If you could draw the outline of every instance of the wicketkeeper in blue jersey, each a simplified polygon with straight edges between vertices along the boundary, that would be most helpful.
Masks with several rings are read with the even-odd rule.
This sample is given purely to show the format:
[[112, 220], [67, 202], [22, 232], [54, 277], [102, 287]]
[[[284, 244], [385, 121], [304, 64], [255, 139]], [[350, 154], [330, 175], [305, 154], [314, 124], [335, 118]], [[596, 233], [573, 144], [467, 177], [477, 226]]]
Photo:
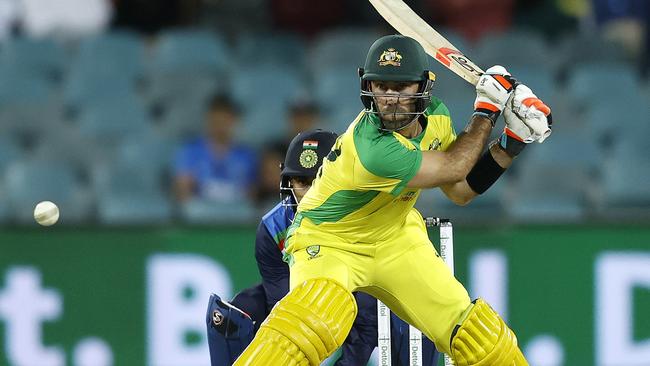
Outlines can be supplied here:
[[[230, 366], [248, 345], [259, 327], [276, 303], [289, 292], [289, 267], [283, 260], [282, 252], [288, 227], [293, 221], [297, 204], [307, 192], [316, 176], [323, 161], [329, 153], [337, 138], [335, 133], [318, 129], [301, 133], [292, 140], [282, 165], [280, 190], [281, 202], [263, 216], [257, 230], [255, 246], [255, 257], [262, 279], [262, 283], [239, 292], [229, 304], [214, 293], [210, 298], [206, 318], [210, 356], [212, 366]], [[351, 330], [342, 346], [342, 355], [334, 364], [338, 366], [362, 366], [367, 364], [373, 351], [377, 346], [377, 299], [367, 294], [359, 292], [354, 294], [359, 311]], [[409, 326], [395, 315], [391, 314], [392, 365], [407, 365], [409, 360]], [[427, 339], [423, 339], [422, 351], [423, 365], [437, 365], [438, 354], [432, 342]]]

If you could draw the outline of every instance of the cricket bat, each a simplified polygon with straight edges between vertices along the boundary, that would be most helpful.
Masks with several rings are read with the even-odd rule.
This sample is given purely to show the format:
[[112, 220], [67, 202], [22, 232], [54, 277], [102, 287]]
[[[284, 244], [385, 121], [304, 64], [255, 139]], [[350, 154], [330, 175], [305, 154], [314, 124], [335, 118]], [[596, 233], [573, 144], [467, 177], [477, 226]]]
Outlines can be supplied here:
[[446, 39], [422, 19], [409, 7], [401, 0], [369, 0], [383, 18], [402, 35], [413, 38], [421, 44], [425, 51], [443, 65], [471, 84], [475, 86], [483, 71]]

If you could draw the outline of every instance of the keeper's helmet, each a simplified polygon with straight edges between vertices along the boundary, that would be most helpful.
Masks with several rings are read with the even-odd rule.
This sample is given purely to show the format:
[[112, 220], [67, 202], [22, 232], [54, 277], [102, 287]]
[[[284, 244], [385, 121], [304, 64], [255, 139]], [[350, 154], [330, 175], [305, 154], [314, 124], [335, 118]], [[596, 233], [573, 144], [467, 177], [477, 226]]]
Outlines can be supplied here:
[[315, 179], [319, 169], [338, 137], [336, 133], [320, 129], [316, 129], [299, 133], [292, 140], [288, 148], [284, 161], [281, 165], [281, 173], [280, 194], [283, 205], [293, 207], [297, 206], [297, 202], [290, 179], [294, 178], [303, 180], [306, 184], [310, 184]]
[[383, 126], [378, 126], [383, 130], [395, 131], [405, 127], [424, 113], [431, 100], [431, 90], [436, 77], [430, 70], [429, 58], [420, 44], [414, 39], [401, 35], [389, 35], [380, 38], [373, 43], [368, 52], [364, 67], [359, 69], [359, 74], [361, 85], [361, 99], [367, 113], [380, 116], [375, 97], [386, 96], [371, 92], [370, 81], [419, 82], [418, 91], [414, 94], [399, 94], [399, 98], [411, 98], [416, 99], [414, 112], [399, 112], [398, 115], [410, 115], [414, 117], [395, 129], [387, 129]]

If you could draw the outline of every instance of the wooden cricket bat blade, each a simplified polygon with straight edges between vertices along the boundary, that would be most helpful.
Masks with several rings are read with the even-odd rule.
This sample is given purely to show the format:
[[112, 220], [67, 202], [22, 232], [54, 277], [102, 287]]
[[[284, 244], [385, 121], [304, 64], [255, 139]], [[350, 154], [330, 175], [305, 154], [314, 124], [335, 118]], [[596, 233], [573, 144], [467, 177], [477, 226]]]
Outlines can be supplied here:
[[409, 7], [402, 0], [368, 0], [386, 21], [401, 34], [412, 38], [416, 40], [421, 44], [425, 51], [443, 65], [470, 83], [475, 85], [483, 71], [447, 40], [421, 18]]

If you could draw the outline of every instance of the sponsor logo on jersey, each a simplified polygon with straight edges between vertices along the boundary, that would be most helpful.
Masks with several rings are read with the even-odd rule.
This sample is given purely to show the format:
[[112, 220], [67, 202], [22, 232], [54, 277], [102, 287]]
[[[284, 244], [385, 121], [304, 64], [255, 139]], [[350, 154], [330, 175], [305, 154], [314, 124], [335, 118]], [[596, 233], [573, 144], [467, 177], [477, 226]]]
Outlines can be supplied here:
[[440, 145], [440, 141], [437, 137], [430, 145], [428, 149], [429, 150], [437, 150]]
[[379, 58], [378, 62], [380, 66], [385, 66], [389, 65], [398, 67], [401, 66], [401, 61], [402, 57], [396, 49], [392, 48], [388, 48], [387, 50], [383, 51]]
[[413, 200], [415, 198], [416, 192], [414, 191], [407, 191], [398, 197], [397, 200], [401, 201], [406, 202]]
[[212, 322], [214, 326], [218, 326], [222, 324], [224, 319], [224, 317], [220, 311], [216, 310], [214, 310], [212, 314]]

